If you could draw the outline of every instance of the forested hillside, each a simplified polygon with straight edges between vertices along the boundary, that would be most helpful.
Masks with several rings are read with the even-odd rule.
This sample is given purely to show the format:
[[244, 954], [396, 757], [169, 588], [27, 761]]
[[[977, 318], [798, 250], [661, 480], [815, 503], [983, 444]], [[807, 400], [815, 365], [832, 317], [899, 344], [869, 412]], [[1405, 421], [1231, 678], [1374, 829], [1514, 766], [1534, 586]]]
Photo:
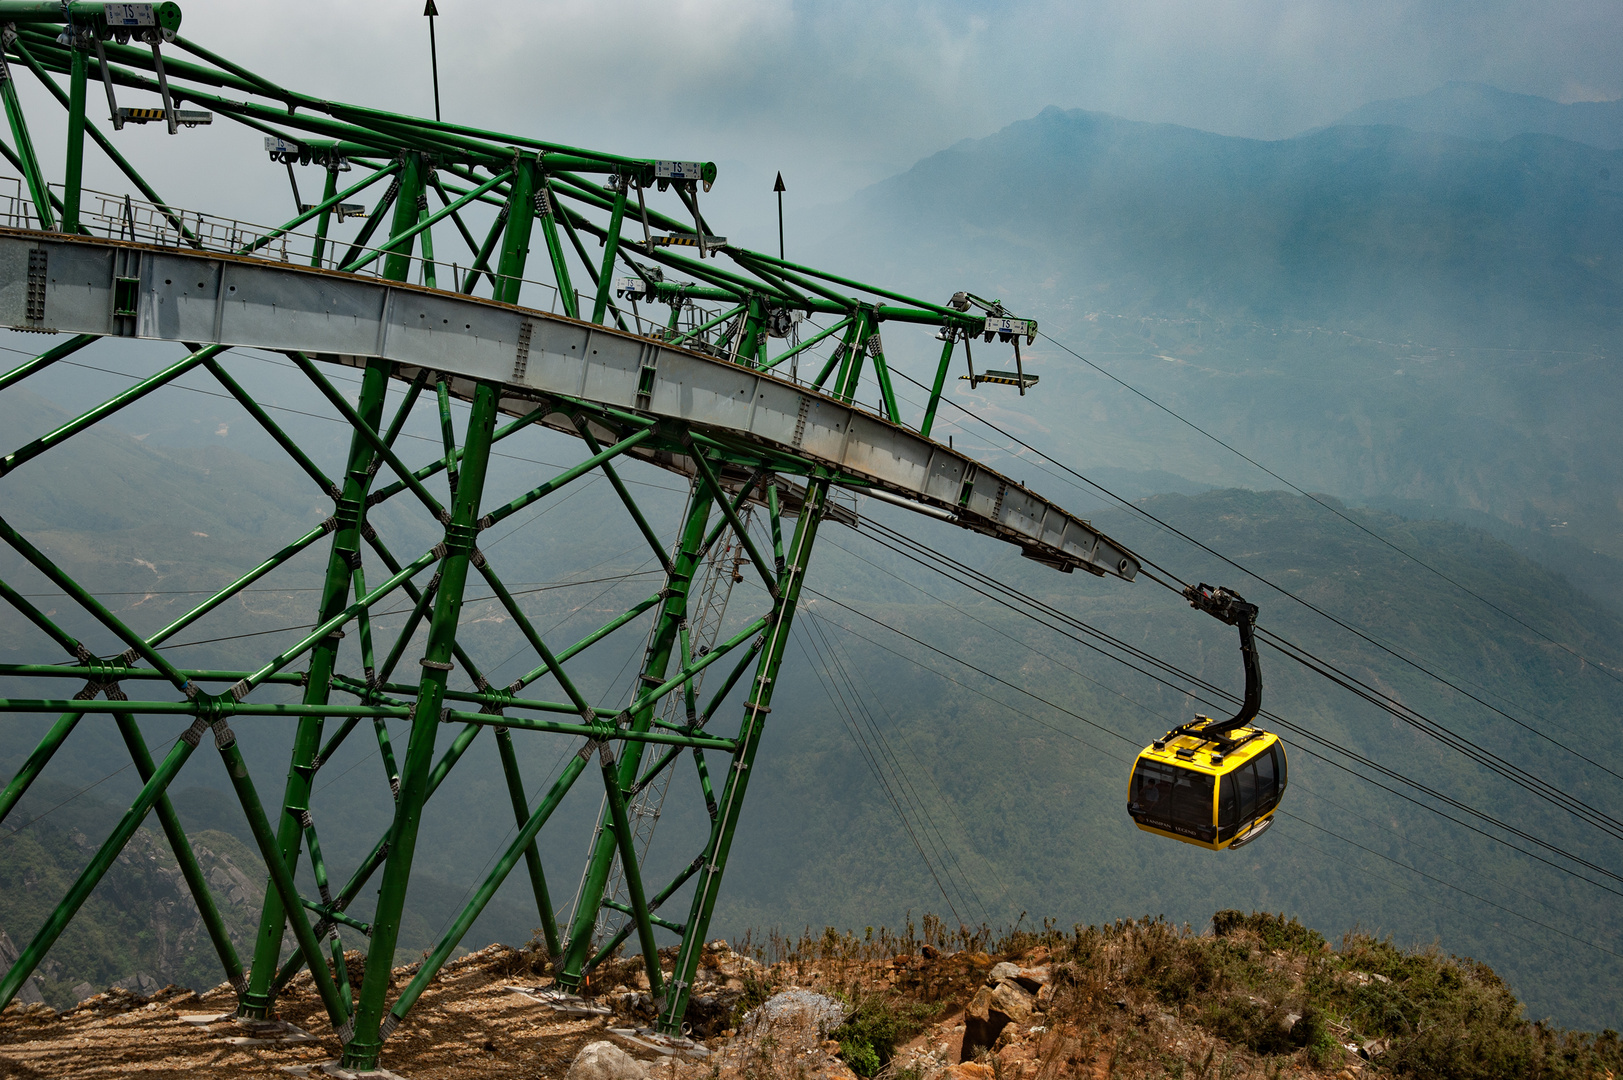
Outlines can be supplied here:
[[[1293, 747], [1289, 818], [1243, 854], [1214, 855], [1138, 834], [1122, 809], [1127, 762], [1140, 745], [1197, 710], [1214, 711], [1058, 635], [839, 526], [830, 526], [817, 558], [719, 915], [719, 930], [902, 919], [925, 906], [972, 924], [1012, 925], [1027, 909], [1078, 922], [1149, 913], [1199, 921], [1220, 905], [1286, 909], [1327, 928], [1356, 925], [1478, 956], [1502, 972], [1535, 1013], [1590, 1027], [1615, 1025], [1615, 898], [1352, 778], [1323, 746]], [[1144, 509], [1615, 770], [1621, 765], [1599, 740], [1615, 715], [1617, 681], [1592, 665], [1620, 666], [1618, 621], [1564, 582], [1478, 530], [1349, 509], [1371, 537], [1296, 495], [1217, 491], [1147, 499]], [[81, 485], [68, 457], [57, 472], [13, 477], [13, 520], [92, 581], [124, 580], [121, 616], [154, 624], [248, 553], [306, 528], [319, 506], [242, 450], [185, 451], [106, 430], [84, 435], [83, 454], [115, 455], [128, 486]], [[1609, 806], [1616, 780], [1333, 627], [1319, 616], [1123, 510], [1097, 518], [1098, 525], [1189, 579], [1229, 584], [1263, 606], [1263, 624], [1595, 804]], [[861, 508], [1091, 624], [1218, 685], [1239, 689], [1235, 635], [1158, 587], [1057, 574], [989, 541], [867, 501]], [[1520, 790], [1271, 652], [1263, 656], [1269, 710], [1607, 865], [1618, 852]], [[525, 568], [525, 610], [564, 641], [656, 587], [611, 494], [596, 484], [504, 541], [503, 558]], [[425, 874], [414, 886], [400, 948], [409, 954], [436, 938], [511, 829], [493, 747], [479, 742], [425, 817]], [[125, 754], [109, 724], [90, 719], [46, 774], [68, 795], [99, 783], [0, 846], [0, 869], [14, 881], [41, 865], [40, 837], [63, 837], [68, 808], [115, 804], [134, 790]], [[313, 807], [330, 861], [347, 871], [387, 823], [387, 791], [374, 744], [359, 739], [328, 765]], [[308, 586], [297, 570], [187, 636], [187, 662], [221, 667], [244, 662], [307, 623]], [[212, 563], [163, 540], [171, 501], [248, 485], [267, 494], [259, 518], [206, 523], [198, 543], [238, 536]], [[98, 891], [94, 931], [132, 942], [99, 965], [64, 963], [57, 988], [161, 969], [161, 949], [119, 929], [118, 888]], [[542, 844], [557, 903], [567, 905], [598, 801], [586, 793], [568, 800]], [[216, 765], [199, 757], [175, 787], [181, 810], [225, 833], [243, 831]], [[697, 847], [703, 805], [683, 769], [660, 827], [673, 845], [648, 874], [671, 872]], [[469, 943], [527, 940], [538, 921], [524, 884], [512, 879], [473, 931]], [[280, 784], [289, 730], [278, 720], [237, 724], [263, 791]], [[464, 614], [495, 678], [519, 645], [510, 626], [476, 602]], [[1381, 545], [1387, 538], [1589, 658], [1581, 662]], [[623, 692], [618, 674], [643, 643], [631, 626], [580, 677], [596, 696]], [[518, 739], [527, 776], [538, 788], [574, 748], [570, 740]], [[665, 516], [681, 506], [673, 479], [648, 468], [628, 473]], [[48, 718], [8, 718], [4, 767], [14, 768]], [[44, 892], [6, 906], [1, 925], [20, 945], [32, 933]], [[0, 660], [32, 649], [26, 628], [5, 623]], [[48, 872], [69, 874], [89, 852], [58, 844]], [[95, 533], [45, 530], [43, 521], [100, 518]], [[41, 399], [23, 425], [51, 424], [53, 409]], [[541, 467], [509, 460], [503, 485]], [[410, 531], [381, 517], [379, 528], [409, 544]], [[157, 744], [179, 727], [152, 722], [148, 738]], [[584, 543], [589, 536], [624, 536], [625, 544]], [[31, 814], [55, 805], [43, 787]]]
[[[863, 192], [841, 209], [847, 221], [815, 254], [938, 300], [966, 286], [1039, 320], [1046, 336], [1024, 351], [1026, 369], [1044, 380], [1027, 398], [956, 382], [956, 401], [1039, 444], [1064, 448], [1094, 469], [1157, 470], [1205, 485], [1280, 488], [1280, 481], [1112, 381], [1079, 355], [1304, 488], [1425, 517], [1449, 517], [1485, 527], [1603, 597], [1615, 596], [1623, 567], [1623, 464], [1613, 420], [1623, 402], [1613, 346], [1623, 314], [1623, 152], [1545, 135], [1501, 94], [1482, 96], [1478, 113], [1498, 124], [1493, 139], [1357, 121], [1269, 142], [1053, 107], [984, 138], [964, 141]], [[985, 344], [975, 354], [981, 366], [1013, 367], [1006, 347]], [[899, 341], [901, 355], [924, 368], [934, 353]], [[1417, 118], [1429, 97], [1404, 106]]]

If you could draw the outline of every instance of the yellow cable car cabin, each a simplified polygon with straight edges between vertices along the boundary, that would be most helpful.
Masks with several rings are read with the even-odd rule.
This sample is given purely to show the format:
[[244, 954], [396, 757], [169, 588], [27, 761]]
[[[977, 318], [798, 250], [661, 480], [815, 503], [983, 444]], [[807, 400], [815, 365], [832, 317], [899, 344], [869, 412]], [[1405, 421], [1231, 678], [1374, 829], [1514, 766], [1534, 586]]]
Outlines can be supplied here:
[[1260, 836], [1270, 825], [1286, 785], [1286, 759], [1283, 745], [1275, 734], [1248, 727], [1209, 740], [1202, 730], [1218, 723], [1202, 717], [1142, 750], [1131, 774], [1128, 808], [1130, 816], [1141, 830], [1215, 850], [1238, 847]]
[[1254, 840], [1270, 827], [1286, 786], [1287, 766], [1284, 745], [1277, 736], [1252, 726], [1261, 704], [1261, 678], [1253, 629], [1258, 609], [1231, 591], [1202, 584], [1183, 590], [1191, 605], [1239, 628], [1246, 679], [1244, 698], [1239, 713], [1223, 722], [1200, 716], [1166, 734], [1139, 753], [1129, 780], [1128, 813], [1140, 830], [1214, 850], [1239, 847]]

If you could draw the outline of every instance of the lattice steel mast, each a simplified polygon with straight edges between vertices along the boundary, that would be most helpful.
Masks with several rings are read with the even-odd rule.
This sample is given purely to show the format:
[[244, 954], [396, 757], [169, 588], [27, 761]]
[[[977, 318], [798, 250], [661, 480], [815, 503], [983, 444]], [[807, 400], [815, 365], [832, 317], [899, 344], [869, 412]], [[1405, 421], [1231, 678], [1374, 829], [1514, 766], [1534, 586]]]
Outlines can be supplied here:
[[[593, 930], [606, 903], [629, 917], [619, 936], [638, 935], [663, 1032], [678, 1034], [818, 531], [835, 488], [854, 489], [1010, 542], [1045, 564], [1132, 579], [1138, 561], [1070, 513], [929, 437], [956, 345], [978, 335], [1016, 344], [1015, 385], [1028, 387], [1017, 346], [1036, 326], [966, 292], [938, 305], [740, 247], [713, 233], [698, 204], [716, 176], [713, 164], [632, 158], [331, 101], [293, 91], [179, 36], [179, 6], [0, 1], [5, 63], [0, 73], [17, 193], [0, 199], [0, 326], [73, 336], [0, 377], [0, 393], [103, 338], [134, 337], [182, 344], [185, 357], [0, 458], [0, 481], [188, 372], [214, 378], [335, 508], [165, 627], [132, 626], [1, 516], [0, 541], [74, 602], [80, 635], [1, 581], [0, 598], [71, 659], [0, 666], [11, 687], [64, 679], [84, 684], [73, 697], [0, 697], [0, 711], [58, 717], [0, 797], [2, 821], [88, 713], [111, 714], [144, 783], [137, 798], [0, 984], [0, 1007], [16, 994], [148, 814], [156, 811], [245, 1017], [265, 1017], [291, 976], [308, 965], [350, 1068], [373, 1067], [385, 1042], [509, 874], [523, 861], [563, 988], [575, 988], [615, 939], [593, 952]], [[548, 644], [478, 543], [480, 533], [591, 472], [603, 474], [666, 575], [662, 588], [565, 649]], [[259, 131], [277, 165], [321, 168], [323, 196], [274, 229], [225, 220], [165, 203], [87, 113], [90, 81], [103, 83], [115, 133], [158, 122], [169, 132], [226, 118]], [[492, 728], [519, 830], [399, 996], [386, 996], [424, 808], [484, 728]], [[237, 955], [166, 792], [210, 732], [271, 878], [249, 965]], [[326, 557], [315, 627], [249, 671], [180, 669], [160, 649], [240, 591], [324, 545]], [[340, 886], [322, 857], [313, 779], [347, 738], [370, 724], [388, 772], [392, 824]], [[648, 887], [628, 806], [663, 782], [683, 748], [724, 754], [729, 767], [698, 774], [711, 825], [702, 850], [672, 882]], [[342, 474], [330, 477], [230, 374], [231, 348], [280, 351], [350, 430]], [[560, 933], [535, 837], [594, 761], [606, 807], [570, 927]], [[724, 640], [694, 644], [696, 570], [724, 542], [765, 586], [766, 607]], [[470, 579], [488, 588], [531, 652], [531, 670], [504, 686], [492, 686], [458, 625]], [[517, 494], [486, 491], [491, 448], [538, 425], [579, 438], [587, 457]], [[594, 707], [568, 672], [568, 661], [634, 623], [648, 641], [627, 709]], [[943, 347], [921, 417], [902, 415], [879, 331], [885, 323], [935, 326]], [[297, 721], [280, 803], [267, 808], [234, 741], [232, 717], [293, 717]], [[674, 545], [659, 534], [618, 473], [626, 461], [651, 463], [689, 478], [690, 500]], [[60, 184], [51, 183], [34, 148], [13, 80], [26, 70], [65, 108], [67, 154]], [[512, 732], [552, 732], [584, 741], [537, 803], [527, 800]], [[440, 534], [429, 549], [398, 554], [371, 519], [374, 507], [398, 498]], [[423, 462], [404, 460], [398, 437], [421, 406], [440, 419], [440, 452]], [[101, 195], [82, 184], [87, 137], [131, 183], [131, 195]], [[160, 762], [152, 760], [140, 720], [190, 716], [193, 724]], [[370, 937], [360, 990], [347, 982], [336, 926]], [[408, 600], [407, 624], [392, 637], [373, 624], [379, 603]], [[740, 686], [746, 692], [737, 733], [717, 734], [710, 722]], [[368, 924], [346, 909], [381, 870], [376, 909]], [[325, 374], [338, 365], [359, 369], [360, 391], [352, 401]], [[680, 935], [673, 970], [659, 966], [655, 929]], [[434, 250], [435, 229], [467, 245], [467, 266]], [[302, 896], [294, 877], [307, 847], [319, 897]], [[753, 504], [772, 542], [764, 551], [743, 520]], [[698, 698], [702, 673], [725, 660], [717, 692]], [[387, 720], [409, 725], [403, 749], [390, 742]], [[655, 914], [672, 900], [689, 908], [682, 922]], [[607, 891], [614, 865], [624, 873], [624, 901]], [[156, 107], [118, 105], [132, 94], [154, 96]], [[647, 319], [646, 303], [666, 304], [669, 318]], [[297, 949], [278, 969], [287, 929]], [[531, 690], [549, 679], [557, 701]]]

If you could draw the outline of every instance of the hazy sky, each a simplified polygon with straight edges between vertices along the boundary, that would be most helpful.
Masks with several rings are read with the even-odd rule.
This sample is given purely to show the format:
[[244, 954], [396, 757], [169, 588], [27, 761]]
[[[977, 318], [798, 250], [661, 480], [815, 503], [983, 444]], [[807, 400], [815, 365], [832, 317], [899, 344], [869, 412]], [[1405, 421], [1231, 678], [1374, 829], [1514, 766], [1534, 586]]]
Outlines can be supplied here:
[[[732, 239], [765, 249], [776, 244], [771, 178], [781, 169], [789, 187], [789, 234], [798, 244], [823, 227], [816, 207], [834, 203], [964, 138], [981, 137], [1056, 104], [1258, 138], [1282, 138], [1328, 122], [1372, 100], [1423, 93], [1449, 80], [1477, 81], [1565, 101], [1623, 97], [1623, 0], [1123, 0], [918, 3], [914, 0], [484, 0], [437, 0], [444, 117], [624, 154], [717, 161], [722, 173], [708, 213]], [[433, 111], [424, 0], [182, 0], [185, 36], [303, 92], [425, 115]], [[174, 204], [257, 221], [278, 219], [287, 197], [285, 175], [265, 163], [257, 134], [232, 123], [181, 133], [185, 154], [158, 127], [128, 128], [117, 137], [124, 151]], [[33, 134], [47, 163], [62, 161], [60, 109], [26, 78], [17, 82], [30, 116], [42, 115]], [[91, 186], [121, 192], [125, 184], [93, 153], [86, 178]], [[220, 161], [229, 171], [196, 169], [199, 158]]]
[[[1274, 138], [1323, 124], [1370, 100], [1424, 92], [1449, 79], [1472, 80], [1566, 101], [1623, 97], [1623, 4], [1608, 0], [1103, 0], [1089, 2], [919, 3], [902, 0], [709, 0], [438, 1], [441, 80], [446, 117], [503, 125], [606, 149], [719, 161], [740, 181], [777, 168], [834, 199], [962, 138], [984, 135], [1051, 105], [1102, 110], [1137, 119], [1177, 122], [1229, 134]], [[274, 3], [187, 3], [184, 33], [306, 90], [431, 113], [423, 0], [284, 0]]]

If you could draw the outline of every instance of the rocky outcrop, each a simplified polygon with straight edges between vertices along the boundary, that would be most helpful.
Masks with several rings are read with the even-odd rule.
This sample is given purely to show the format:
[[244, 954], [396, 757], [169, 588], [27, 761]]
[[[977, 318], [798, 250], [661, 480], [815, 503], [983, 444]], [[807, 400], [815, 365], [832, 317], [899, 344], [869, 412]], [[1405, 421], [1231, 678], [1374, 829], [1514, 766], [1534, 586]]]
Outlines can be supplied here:
[[[24, 983], [15, 996], [15, 1000], [24, 1004], [35, 1004], [43, 1001], [40, 986], [40, 976], [36, 974]], [[16, 962], [19, 956], [19, 951], [7, 933], [0, 931], [0, 971], [9, 970]]]
[[[170, 982], [200, 989], [220, 982], [220, 964], [190, 890], [164, 835], [153, 828], [140, 828], [121, 851], [67, 933], [45, 957], [18, 995], [21, 1004], [42, 1000], [64, 1009], [112, 985], [145, 996]], [[11, 927], [36, 926], [48, 916], [52, 904], [44, 898], [63, 894], [95, 846], [82, 830], [55, 826], [47, 819], [13, 837], [0, 855], [0, 912]], [[263, 890], [252, 853], [231, 835], [204, 830], [192, 836], [193, 850], [237, 950], [250, 948]], [[17, 955], [16, 943], [0, 934], [0, 972], [10, 967]]]
[[1049, 967], [1025, 967], [1009, 962], [1001, 962], [993, 966], [984, 983], [965, 1010], [961, 1062], [971, 1062], [980, 1052], [995, 1047], [1005, 1028], [1012, 1024], [1032, 1024], [1034, 1015], [1043, 1011], [1051, 994]]

